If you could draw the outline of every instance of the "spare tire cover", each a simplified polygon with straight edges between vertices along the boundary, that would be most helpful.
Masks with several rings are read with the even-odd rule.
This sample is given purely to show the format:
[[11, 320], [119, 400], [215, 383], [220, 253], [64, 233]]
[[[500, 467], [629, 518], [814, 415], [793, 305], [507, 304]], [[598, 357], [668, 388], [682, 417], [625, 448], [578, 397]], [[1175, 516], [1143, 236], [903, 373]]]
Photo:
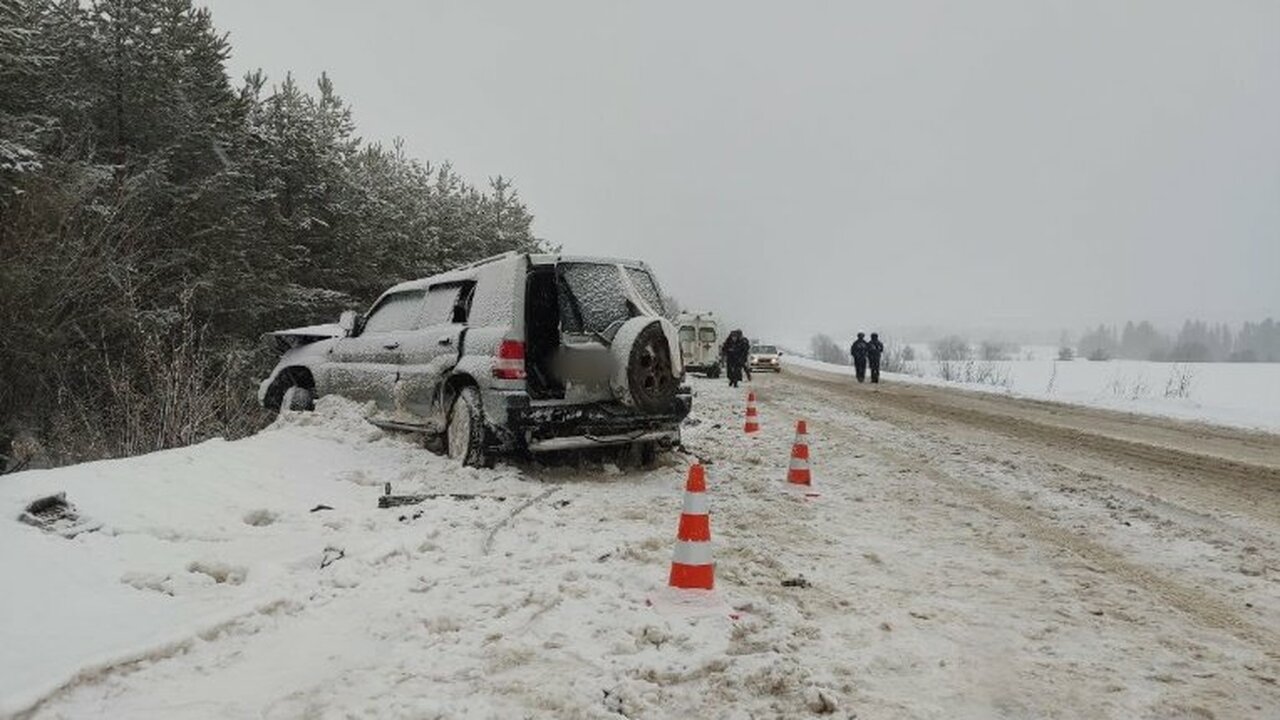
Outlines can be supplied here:
[[611, 380], [611, 388], [615, 397], [625, 404], [646, 412], [658, 413], [670, 411], [674, 406], [682, 371], [678, 353], [671, 352], [676, 336], [675, 327], [664, 319], [651, 316], [634, 317], [624, 323], [615, 335], [611, 348], [615, 362], [615, 370]]

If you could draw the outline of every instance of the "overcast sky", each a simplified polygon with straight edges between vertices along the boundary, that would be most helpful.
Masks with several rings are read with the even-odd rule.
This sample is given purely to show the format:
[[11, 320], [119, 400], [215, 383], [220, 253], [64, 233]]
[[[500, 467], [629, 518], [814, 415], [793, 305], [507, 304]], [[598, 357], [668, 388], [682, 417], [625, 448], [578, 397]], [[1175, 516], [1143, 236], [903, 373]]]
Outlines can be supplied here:
[[260, 67], [276, 80], [290, 70], [308, 86], [323, 70], [331, 76], [367, 139], [403, 137], [411, 154], [431, 161], [450, 160], [473, 181], [500, 174], [512, 177], [536, 216], [535, 232], [569, 252], [643, 258], [685, 306], [715, 309], [733, 317], [752, 334], [804, 346], [813, 332], [932, 325], [1057, 329], [1143, 317], [1170, 324], [1189, 316], [1233, 322], [1280, 315], [1280, 7], [1274, 0], [744, 3], [740, 2], [341, 2], [334, 0], [215, 0], [214, 23], [231, 34], [233, 75]]

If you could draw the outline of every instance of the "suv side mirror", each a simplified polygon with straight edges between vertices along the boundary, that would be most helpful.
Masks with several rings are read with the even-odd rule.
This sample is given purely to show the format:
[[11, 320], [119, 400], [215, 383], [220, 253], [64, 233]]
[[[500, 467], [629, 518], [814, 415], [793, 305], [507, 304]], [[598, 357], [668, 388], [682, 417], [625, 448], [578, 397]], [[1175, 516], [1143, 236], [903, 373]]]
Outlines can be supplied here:
[[341, 313], [339, 318], [338, 323], [345, 337], [351, 337], [355, 332], [357, 324], [357, 313], [352, 310], [346, 310]]

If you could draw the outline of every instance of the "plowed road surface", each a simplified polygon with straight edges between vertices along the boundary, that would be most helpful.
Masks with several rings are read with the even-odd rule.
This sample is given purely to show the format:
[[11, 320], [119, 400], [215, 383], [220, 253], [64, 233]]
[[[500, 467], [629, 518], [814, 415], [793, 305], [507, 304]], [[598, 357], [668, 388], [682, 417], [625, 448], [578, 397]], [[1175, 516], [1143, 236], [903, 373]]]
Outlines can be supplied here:
[[[896, 592], [915, 634], [936, 623], [965, 650], [961, 670], [911, 668], [950, 685], [974, 678], [972, 702], [985, 693], [993, 708], [1010, 717], [1280, 717], [1277, 662], [1280, 658], [1280, 437], [918, 385], [857, 385], [850, 378], [792, 369], [787, 376], [757, 382], [767, 407], [807, 416], [819, 440], [816, 464], [834, 463], [840, 499], [875, 508], [873, 514], [850, 512], [842, 533], [853, 548], [869, 537], [885, 549], [851, 554], [847, 562], [884, 568], [874, 605], [891, 604]], [[890, 555], [914, 566], [910, 574], [894, 574]]]
[[[695, 378], [695, 413], [684, 433], [688, 451], [645, 473], [607, 467], [466, 469], [368, 427], [351, 403], [322, 402], [316, 414], [290, 416], [253, 438], [124, 461], [6, 477], [0, 491], [6, 515], [32, 496], [58, 489], [105, 529], [68, 541], [9, 525], [0, 527], [0, 562], [16, 564], [0, 608], [0, 692], [0, 707], [39, 717], [203, 718], [691, 718], [787, 718], [817, 715], [861, 718], [1280, 718], [1280, 438], [918, 386], [854, 385], [847, 378], [792, 374], [755, 377], [764, 432], [752, 438], [741, 433], [745, 390]], [[666, 581], [686, 466], [692, 455], [706, 461], [721, 612], [690, 618], [646, 603]], [[807, 418], [819, 498], [803, 501], [782, 489], [795, 419]], [[374, 502], [385, 481], [403, 493], [448, 493], [408, 508], [377, 510]]]

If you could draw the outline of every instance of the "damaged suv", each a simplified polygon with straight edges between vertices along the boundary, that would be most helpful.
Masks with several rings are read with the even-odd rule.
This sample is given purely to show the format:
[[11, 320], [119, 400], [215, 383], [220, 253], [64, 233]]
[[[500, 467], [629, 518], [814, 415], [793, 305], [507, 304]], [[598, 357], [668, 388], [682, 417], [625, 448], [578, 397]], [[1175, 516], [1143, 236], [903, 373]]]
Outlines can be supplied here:
[[490, 464], [497, 454], [562, 450], [604, 446], [631, 446], [645, 456], [680, 442], [680, 425], [692, 407], [675, 327], [665, 317], [661, 291], [644, 262], [557, 255], [508, 253], [425, 279], [401, 283], [386, 291], [362, 317], [345, 311], [339, 323], [268, 333], [284, 356], [259, 389], [259, 398], [266, 408], [310, 409], [318, 395], [334, 394], [377, 405], [372, 421], [381, 426], [424, 433], [431, 444], [471, 467]]

